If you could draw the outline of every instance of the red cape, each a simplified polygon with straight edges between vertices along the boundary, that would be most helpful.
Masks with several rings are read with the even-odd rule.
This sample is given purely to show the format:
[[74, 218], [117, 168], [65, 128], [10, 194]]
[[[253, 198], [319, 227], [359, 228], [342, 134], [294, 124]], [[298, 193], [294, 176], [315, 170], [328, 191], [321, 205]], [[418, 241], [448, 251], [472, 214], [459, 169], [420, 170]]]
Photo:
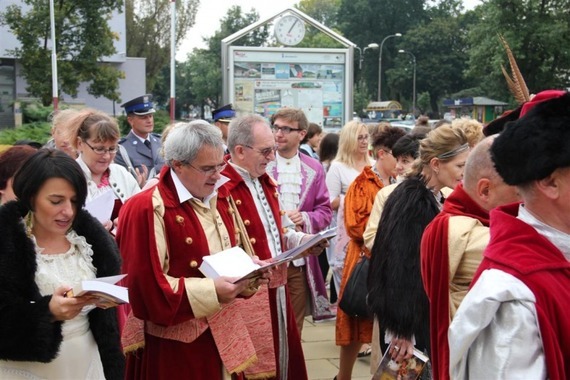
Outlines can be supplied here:
[[449, 291], [449, 263], [448, 240], [448, 224], [450, 216], [465, 216], [479, 220], [484, 226], [489, 226], [489, 213], [480, 207], [465, 191], [462, 184], [459, 184], [445, 201], [442, 211], [436, 217], [426, 228], [422, 236], [421, 249], [421, 270], [424, 287], [430, 302], [430, 330], [431, 350], [430, 354], [434, 379], [449, 379], [449, 349], [447, 335], [450, 322]]
[[484, 270], [494, 268], [501, 270], [512, 275], [520, 280], [532, 291], [536, 298], [535, 306], [537, 311], [539, 328], [545, 355], [548, 378], [554, 380], [568, 379], [570, 375], [570, 319], [567, 314], [570, 309], [570, 298], [567, 293], [570, 286], [570, 263], [561, 251], [531, 226], [517, 218], [519, 204], [510, 204], [491, 211], [492, 218], [491, 227], [491, 239], [485, 253], [484, 258], [475, 275], [472, 286]]

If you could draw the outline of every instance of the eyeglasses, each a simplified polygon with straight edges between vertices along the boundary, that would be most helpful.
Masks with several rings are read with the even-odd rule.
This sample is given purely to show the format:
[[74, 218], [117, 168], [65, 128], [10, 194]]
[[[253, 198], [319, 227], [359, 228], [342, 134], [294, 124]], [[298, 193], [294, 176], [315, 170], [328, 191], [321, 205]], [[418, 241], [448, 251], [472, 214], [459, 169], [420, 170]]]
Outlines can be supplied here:
[[110, 147], [111, 148], [95, 147], [91, 146], [86, 140], [83, 140], [84, 143], [93, 150], [96, 154], [101, 155], [108, 153], [112, 155], [117, 153], [120, 147], [116, 146]]
[[387, 154], [392, 155], [393, 157], [393, 155], [392, 151], [387, 150], [383, 149], [380, 149], [383, 151]]
[[302, 130], [299, 128], [292, 128], [288, 126], [284, 126], [272, 125], [273, 134], [274, 133], [276, 133], [280, 131], [284, 134], [286, 135], [292, 132], [292, 131], [296, 131], [297, 132]]
[[269, 147], [270, 148], [258, 149], [248, 145], [244, 145], [245, 147], [253, 150], [259, 153], [265, 157], [266, 157], [275, 152], [278, 148], [277, 146]]
[[369, 139], [369, 135], [360, 135], [357, 137], [358, 141], [368, 141]]
[[207, 176], [211, 176], [221, 172], [228, 165], [224, 162], [223, 164], [219, 164], [219, 165], [202, 168], [198, 168], [187, 162], [183, 164], [185, 164]]

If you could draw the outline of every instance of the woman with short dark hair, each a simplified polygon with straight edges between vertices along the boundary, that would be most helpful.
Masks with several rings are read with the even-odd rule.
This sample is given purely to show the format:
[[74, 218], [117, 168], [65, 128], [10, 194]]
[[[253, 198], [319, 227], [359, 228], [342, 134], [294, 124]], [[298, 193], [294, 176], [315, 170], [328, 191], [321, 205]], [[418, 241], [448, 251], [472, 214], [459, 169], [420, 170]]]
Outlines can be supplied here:
[[83, 280], [106, 276], [117, 275], [120, 271], [120, 256], [114, 240], [99, 222], [82, 209], [87, 195], [87, 187], [84, 175], [76, 161], [61, 151], [42, 149], [28, 159], [14, 177], [13, 189], [18, 200], [9, 202], [0, 208], [0, 311], [0, 378], [23, 379], [35, 378], [52, 379], [72, 378], [83, 379], [123, 379], [124, 363], [115, 308], [107, 309], [96, 308], [97, 299], [66, 297], [68, 291]]

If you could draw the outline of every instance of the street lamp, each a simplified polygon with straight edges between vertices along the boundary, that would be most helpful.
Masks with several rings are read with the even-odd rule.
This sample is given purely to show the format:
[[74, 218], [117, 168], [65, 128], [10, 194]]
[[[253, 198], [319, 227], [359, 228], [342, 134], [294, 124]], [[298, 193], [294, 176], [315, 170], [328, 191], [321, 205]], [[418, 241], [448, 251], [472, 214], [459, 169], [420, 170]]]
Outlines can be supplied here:
[[392, 37], [400, 37], [403, 35], [400, 33], [396, 33], [388, 36], [383, 39], [380, 45], [379, 58], [379, 68], [378, 89], [378, 101], [381, 101], [381, 84], [382, 80], [381, 76], [382, 72], [382, 51], [384, 42], [388, 39]]
[[376, 43], [370, 43], [369, 45], [362, 50], [361, 49], [360, 47], [356, 46], [355, 47], [359, 52], [359, 70], [363, 69], [362, 68], [362, 64], [364, 59], [364, 55], [367, 49], [376, 49], [380, 46]]
[[400, 53], [405, 53], [409, 54], [412, 58], [413, 68], [413, 99], [412, 104], [413, 102], [412, 109], [412, 113], [415, 119], [416, 98], [416, 58], [414, 54], [408, 51], [402, 50], [397, 51]]

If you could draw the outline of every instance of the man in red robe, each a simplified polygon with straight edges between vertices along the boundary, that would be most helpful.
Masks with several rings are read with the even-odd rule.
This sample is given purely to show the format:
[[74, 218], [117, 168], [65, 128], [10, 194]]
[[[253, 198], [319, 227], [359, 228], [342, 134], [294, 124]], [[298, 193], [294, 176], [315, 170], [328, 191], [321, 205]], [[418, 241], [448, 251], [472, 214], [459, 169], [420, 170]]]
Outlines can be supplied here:
[[[249, 236], [252, 249], [261, 260], [267, 260], [299, 244], [307, 235], [302, 232], [296, 232], [294, 224], [280, 208], [278, 185], [266, 172], [267, 164], [275, 159], [275, 138], [266, 120], [256, 115], [248, 115], [232, 120], [227, 143], [231, 158], [222, 174], [230, 178], [230, 182], [226, 185], [235, 201], [235, 205]], [[282, 265], [273, 271], [269, 287], [270, 304], [271, 306], [276, 359], [279, 364], [277, 378], [295, 380], [307, 379], [307, 375], [301, 343], [294, 315], [286, 289], [287, 273], [287, 265]], [[323, 246], [313, 248], [313, 253], [321, 253]]]
[[489, 378], [568, 379], [570, 375], [570, 319], [567, 315], [570, 305], [570, 262], [570, 94], [559, 91], [557, 96], [538, 102], [527, 113], [523, 107], [520, 119], [508, 124], [492, 144], [491, 153], [497, 171], [508, 185], [515, 185], [524, 203], [506, 205], [491, 211], [490, 240], [469, 292], [463, 301], [449, 328], [450, 378]]
[[127, 359], [126, 379], [225, 379], [224, 372], [231, 373], [233, 379], [256, 378], [270, 378], [276, 374], [276, 368], [268, 292], [265, 279], [233, 283], [234, 278], [220, 277], [216, 279], [205, 278], [198, 269], [204, 257], [237, 245], [244, 237], [237, 226], [228, 191], [222, 186], [225, 179], [219, 174], [225, 165], [223, 158], [223, 143], [220, 132], [213, 126], [203, 121], [197, 121], [174, 128], [164, 146], [167, 164], [162, 170], [158, 184], [130, 199], [121, 209], [122, 222], [118, 228], [117, 239], [124, 262], [122, 271], [129, 274], [126, 278], [132, 310], [124, 327], [122, 340]]
[[430, 331], [431, 349], [430, 354], [434, 379], [449, 379], [449, 349], [447, 339], [449, 324], [453, 318], [471, 283], [473, 276], [483, 257], [483, 252], [489, 240], [489, 210], [501, 205], [518, 201], [518, 196], [514, 187], [506, 184], [495, 170], [489, 150], [495, 137], [488, 137], [475, 146], [468, 157], [465, 167], [463, 184], [458, 185], [445, 201], [442, 211], [427, 227], [424, 232], [421, 245], [421, 267], [423, 284], [430, 303]]

